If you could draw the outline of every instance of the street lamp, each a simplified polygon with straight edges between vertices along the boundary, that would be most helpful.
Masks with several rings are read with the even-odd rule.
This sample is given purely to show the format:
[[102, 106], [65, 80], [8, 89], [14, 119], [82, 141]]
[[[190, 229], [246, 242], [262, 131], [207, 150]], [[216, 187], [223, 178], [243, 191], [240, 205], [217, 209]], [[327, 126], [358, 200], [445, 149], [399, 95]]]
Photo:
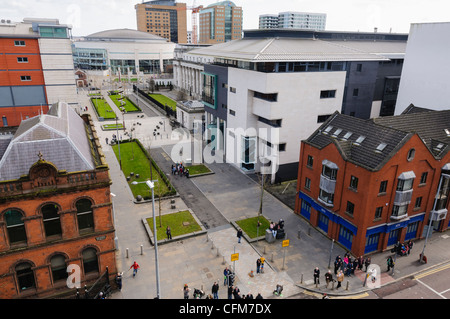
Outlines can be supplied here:
[[156, 223], [155, 213], [154, 198], [154, 181], [146, 180], [148, 181], [142, 182], [133, 181], [131, 184], [136, 185], [140, 183], [144, 183], [151, 189], [152, 195], [152, 201], [153, 221], [153, 231], [154, 237], [155, 257], [156, 279], [157, 289], [157, 299], [160, 299], [160, 282], [159, 275], [158, 254], [157, 242]]

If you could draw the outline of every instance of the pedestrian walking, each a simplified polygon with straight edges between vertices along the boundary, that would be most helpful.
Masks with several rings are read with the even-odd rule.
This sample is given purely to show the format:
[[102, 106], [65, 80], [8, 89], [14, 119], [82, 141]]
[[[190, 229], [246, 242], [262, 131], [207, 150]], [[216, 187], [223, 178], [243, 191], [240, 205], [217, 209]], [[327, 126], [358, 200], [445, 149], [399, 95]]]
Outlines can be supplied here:
[[371, 258], [369, 257], [367, 257], [364, 262], [365, 268], [365, 272], [367, 272], [368, 267], [371, 263]]
[[394, 267], [394, 262], [392, 258], [392, 256], [389, 256], [387, 259], [386, 264], [387, 262], [387, 271], [391, 271], [389, 270]]
[[119, 272], [116, 274], [115, 281], [117, 286], [119, 290], [119, 292], [122, 288], [122, 274], [124, 274]]
[[140, 267], [136, 261], [133, 261], [135, 262], [131, 265], [130, 269], [133, 268], [133, 279], [137, 273], [137, 272]]
[[362, 269], [364, 262], [364, 257], [362, 256], [361, 255], [358, 259], [358, 270], [362, 270]]
[[314, 284], [320, 284], [319, 280], [320, 272], [319, 268], [317, 266], [314, 270]]
[[256, 272], [257, 274], [260, 273], [261, 261], [259, 257], [256, 262]]
[[172, 239], [171, 230], [169, 226], [167, 226], [166, 231], [167, 239], [170, 240]]
[[334, 263], [334, 272], [336, 276], [338, 271], [341, 268], [342, 264], [342, 260], [340, 256], [337, 256]]
[[184, 299], [189, 299], [189, 293], [190, 289], [186, 283], [183, 288]]
[[243, 234], [242, 230], [240, 229], [238, 229], [237, 234], [238, 239], [238, 243], [242, 242], [241, 241], [241, 238]]
[[241, 299], [240, 294], [240, 289], [236, 286], [233, 291], [232, 293], [235, 300], [236, 299]]
[[234, 285], [233, 287], [232, 285], [228, 287], [228, 292], [227, 290], [228, 295], [228, 299], [232, 299], [234, 289]]
[[212, 287], [211, 291], [213, 295], [213, 299], [218, 299], [219, 284], [216, 282], [215, 281]]
[[105, 139], [107, 145], [108, 145], [108, 141], [109, 141], [107, 136]]
[[329, 271], [325, 274], [326, 286], [328, 288], [329, 283], [333, 281], [333, 277], [331, 271], [332, 270], [327, 270]]
[[336, 289], [340, 288], [342, 283], [344, 279], [344, 274], [342, 270], [340, 270], [337, 275], [337, 281], [338, 283], [336, 288], [338, 288]]
[[407, 245], [409, 249], [408, 248], [408, 253], [407, 254], [409, 255], [413, 246], [413, 243], [411, 239], [410, 239], [407, 244]]
[[260, 272], [263, 273], [264, 273], [264, 267], [265, 261], [265, 257], [262, 256], [260, 259], [261, 261], [261, 267]]

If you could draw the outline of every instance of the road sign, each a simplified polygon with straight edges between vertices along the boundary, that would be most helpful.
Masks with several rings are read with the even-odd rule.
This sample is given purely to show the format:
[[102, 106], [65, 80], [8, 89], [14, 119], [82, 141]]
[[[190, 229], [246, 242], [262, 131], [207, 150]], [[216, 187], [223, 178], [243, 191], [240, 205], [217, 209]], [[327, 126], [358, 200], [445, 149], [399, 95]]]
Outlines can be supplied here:
[[289, 245], [289, 239], [285, 239], [287, 240], [283, 240], [282, 243], [282, 247], [288, 247]]
[[233, 253], [235, 254], [231, 254], [231, 261], [235, 261], [239, 260], [239, 253]]

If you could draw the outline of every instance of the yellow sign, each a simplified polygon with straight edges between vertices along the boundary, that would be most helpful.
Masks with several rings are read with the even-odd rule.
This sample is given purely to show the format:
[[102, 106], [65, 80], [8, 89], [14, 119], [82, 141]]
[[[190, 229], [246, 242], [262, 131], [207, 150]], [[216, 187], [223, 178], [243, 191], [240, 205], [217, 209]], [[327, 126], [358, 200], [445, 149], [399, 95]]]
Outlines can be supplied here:
[[285, 240], [283, 240], [282, 243], [282, 247], [288, 247], [289, 245], [289, 239]]
[[239, 253], [233, 253], [235, 254], [231, 254], [231, 261], [235, 261], [239, 260]]

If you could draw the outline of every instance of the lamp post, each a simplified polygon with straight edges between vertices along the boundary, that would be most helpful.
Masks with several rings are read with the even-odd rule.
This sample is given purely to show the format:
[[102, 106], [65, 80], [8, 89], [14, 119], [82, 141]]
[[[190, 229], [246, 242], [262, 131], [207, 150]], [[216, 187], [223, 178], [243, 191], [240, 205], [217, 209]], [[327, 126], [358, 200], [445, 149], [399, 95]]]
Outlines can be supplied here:
[[154, 197], [154, 181], [146, 180], [148, 181], [142, 182], [133, 181], [131, 184], [135, 185], [141, 183], [146, 183], [147, 186], [151, 189], [152, 195], [152, 200], [153, 222], [153, 233], [154, 237], [155, 257], [156, 281], [157, 288], [157, 299], [160, 299], [160, 282], [159, 273], [158, 252], [157, 243], [156, 222], [155, 214]]

